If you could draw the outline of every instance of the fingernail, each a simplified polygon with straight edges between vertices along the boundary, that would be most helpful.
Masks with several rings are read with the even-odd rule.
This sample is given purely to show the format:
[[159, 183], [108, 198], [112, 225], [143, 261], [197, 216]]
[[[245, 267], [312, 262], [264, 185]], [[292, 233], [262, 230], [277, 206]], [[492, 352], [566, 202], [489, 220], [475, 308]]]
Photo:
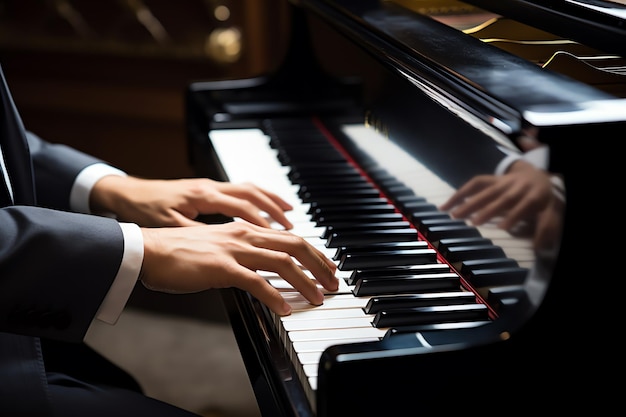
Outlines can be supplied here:
[[317, 291], [318, 295], [317, 299], [320, 300], [315, 304], [318, 305], [322, 305], [324, 301], [324, 295], [322, 291], [318, 289]]
[[331, 291], [337, 291], [339, 288], [339, 277], [338, 279], [335, 275], [333, 278], [334, 278], [334, 283], [336, 284]]
[[282, 308], [282, 314], [283, 316], [287, 316], [291, 314], [292, 310], [291, 306], [286, 302], [284, 302]]

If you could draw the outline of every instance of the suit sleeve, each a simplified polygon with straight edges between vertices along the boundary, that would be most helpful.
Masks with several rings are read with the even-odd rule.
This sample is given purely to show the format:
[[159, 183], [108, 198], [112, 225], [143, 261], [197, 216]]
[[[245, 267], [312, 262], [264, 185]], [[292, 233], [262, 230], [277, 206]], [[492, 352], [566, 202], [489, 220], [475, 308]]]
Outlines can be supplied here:
[[37, 203], [40, 206], [62, 210], [70, 211], [70, 195], [75, 180], [79, 173], [86, 167], [103, 161], [65, 145], [50, 143], [31, 132], [27, 132], [26, 135], [33, 164]]
[[109, 218], [60, 211], [37, 207], [13, 206], [0, 209], [0, 229], [2, 233], [0, 241], [0, 331], [72, 341], [82, 340], [102, 301], [106, 295], [119, 269], [124, 250], [123, 233], [117, 221]]

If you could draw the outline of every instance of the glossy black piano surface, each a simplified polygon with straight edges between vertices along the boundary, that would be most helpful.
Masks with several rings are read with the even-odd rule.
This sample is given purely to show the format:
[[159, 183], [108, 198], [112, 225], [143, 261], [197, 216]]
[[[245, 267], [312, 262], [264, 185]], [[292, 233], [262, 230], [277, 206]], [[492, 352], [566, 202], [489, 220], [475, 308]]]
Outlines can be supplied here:
[[[579, 323], [599, 318], [596, 311], [579, 311], [581, 297], [573, 294], [572, 273], [566, 274], [566, 260], [578, 259], [576, 276], [591, 268], [575, 240], [585, 211], [589, 180], [580, 182], [580, 146], [573, 147], [574, 135], [613, 144], [626, 132], [626, 107], [619, 82], [615, 91], [550, 69], [487, 42], [465, 28], [454, 27], [456, 6], [464, 23], [471, 14], [511, 13], [516, 18], [534, 3], [513, 1], [506, 9], [490, 1], [442, 2], [453, 12], [437, 13], [436, 2], [402, 1], [293, 1], [292, 42], [283, 66], [275, 74], [251, 79], [191, 83], [186, 96], [190, 160], [198, 175], [228, 180], [228, 171], [210, 139], [211, 131], [256, 128], [269, 137], [268, 146], [274, 149], [304, 201], [317, 207], [333, 247], [346, 252], [337, 257], [354, 275], [345, 281], [374, 295], [403, 294], [399, 306], [372, 320], [391, 324], [377, 341], [340, 342], [327, 348], [319, 358], [317, 388], [308, 387], [281, 340], [275, 316], [245, 292], [223, 289], [222, 295], [263, 416], [394, 416], [426, 413], [535, 411], [545, 400], [556, 410], [572, 401], [587, 403], [594, 400], [585, 394], [592, 389], [581, 375], [595, 370], [585, 358], [590, 349], [581, 339]], [[515, 259], [467, 224], [457, 224], [416, 191], [417, 178], [402, 176], [390, 149], [400, 149], [455, 190], [473, 176], [491, 172], [502, 156], [500, 147], [514, 148], [519, 137], [530, 132], [551, 149], [548, 169], [563, 176], [567, 203], [563, 215], [562, 235], [549, 253], [534, 253], [531, 261]], [[459, 281], [438, 280], [435, 292], [460, 289], [474, 295], [481, 306], [470, 312], [446, 312], [439, 325], [416, 320], [415, 298], [433, 293], [430, 283], [402, 292], [407, 281], [415, 282], [430, 254], [412, 245], [420, 240], [438, 261], [459, 277]], [[624, 38], [624, 26], [594, 22], [590, 47], [595, 48], [606, 32]], [[372, 128], [382, 140], [369, 148], [366, 140], [350, 136], [353, 126]], [[331, 59], [315, 48], [317, 30], [337, 41], [323, 43]], [[332, 63], [338, 56], [354, 62], [350, 71], [333, 72]], [[329, 208], [340, 198], [355, 198], [348, 214]], [[572, 29], [565, 10], [559, 10], [560, 28]], [[398, 213], [405, 223], [392, 233], [385, 225], [395, 223]], [[367, 226], [358, 228], [350, 222], [360, 215]], [[385, 299], [372, 300], [373, 308], [385, 308]], [[380, 209], [380, 201], [392, 206], [391, 213]], [[523, 235], [512, 238], [514, 244], [529, 238]], [[621, 54], [611, 40], [606, 48]], [[451, 301], [438, 310], [454, 309]], [[396, 245], [390, 255], [385, 246]], [[358, 211], [370, 206], [367, 215]]]

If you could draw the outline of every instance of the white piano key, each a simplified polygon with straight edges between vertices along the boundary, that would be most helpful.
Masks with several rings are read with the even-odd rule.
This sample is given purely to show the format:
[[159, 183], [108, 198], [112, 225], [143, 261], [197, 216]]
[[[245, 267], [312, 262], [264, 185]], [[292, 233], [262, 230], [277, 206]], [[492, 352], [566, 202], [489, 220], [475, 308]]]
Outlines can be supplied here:
[[304, 352], [297, 354], [297, 358], [300, 364], [305, 365], [316, 365], [316, 367], [319, 363], [320, 358], [323, 351], [319, 350], [318, 351], [310, 352]]
[[293, 332], [305, 330], [314, 330], [318, 331], [321, 330], [344, 329], [356, 329], [360, 327], [372, 327], [372, 317], [365, 316], [365, 313], [363, 317], [352, 317], [344, 319], [323, 319], [311, 321], [312, 320], [304, 320], [282, 321], [283, 327], [287, 332]]
[[352, 308], [356, 307], [361, 308], [365, 307], [370, 297], [356, 297], [351, 293], [338, 293], [340, 294], [329, 293], [325, 294], [324, 302], [322, 305], [316, 306], [310, 304], [300, 293], [290, 293], [287, 299], [292, 308], [292, 312], [300, 310], [308, 310], [312, 309], [321, 310], [331, 309]]
[[[292, 344], [292, 350], [299, 354], [301, 353], [314, 352], [322, 352], [330, 347], [338, 344], [337, 339], [321, 339], [323, 340], [315, 339], [317, 340], [294, 341]], [[379, 332], [376, 336], [347, 338], [341, 340], [348, 340], [352, 343], [367, 342], [379, 341], [381, 337]]]
[[367, 317], [371, 320], [371, 316], [367, 315], [360, 306], [355, 307], [357, 308], [323, 309], [299, 310], [293, 311], [291, 315], [281, 317], [281, 322], [302, 321], [314, 321], [328, 319], [359, 318]]
[[326, 228], [324, 227], [317, 226], [312, 221], [308, 223], [300, 223], [294, 224], [294, 228], [289, 231], [291, 232], [300, 236], [300, 237], [311, 238], [319, 238], [324, 232]]
[[[273, 272], [263, 271], [256, 271], [262, 276], [274, 287], [280, 291], [285, 292], [294, 292], [294, 297], [298, 296], [300, 293], [296, 292], [292, 284]], [[337, 291], [331, 291], [324, 288], [320, 284], [316, 282], [317, 286], [323, 293], [327, 294], [352, 293], [353, 286], [346, 285], [345, 279], [338, 279], [339, 285]], [[310, 271], [304, 270], [303, 272], [311, 279], [315, 281]]]
[[292, 343], [303, 341], [326, 340], [333, 340], [338, 341], [354, 339], [373, 338], [383, 338], [387, 330], [373, 327], [370, 324], [370, 327], [347, 328], [337, 329], [319, 329], [309, 330], [293, 331], [289, 332], [289, 337]]
[[317, 377], [318, 375], [318, 365], [310, 364], [303, 364], [302, 368], [306, 377]]

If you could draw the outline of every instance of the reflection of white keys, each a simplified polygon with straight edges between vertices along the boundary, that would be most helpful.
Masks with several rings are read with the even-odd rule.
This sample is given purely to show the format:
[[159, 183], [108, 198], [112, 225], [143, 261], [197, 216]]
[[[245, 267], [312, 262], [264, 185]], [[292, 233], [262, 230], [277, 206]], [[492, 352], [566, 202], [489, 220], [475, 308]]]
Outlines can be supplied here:
[[[417, 195], [425, 197], [428, 201], [438, 206], [444, 203], [456, 190], [436, 175], [419, 161], [374, 130], [362, 125], [352, 125], [344, 127], [344, 132], [362, 149], [393, 176], [406, 180], [406, 185], [410, 187]], [[490, 222], [476, 227], [482, 236], [491, 239], [494, 245], [501, 247], [507, 256], [517, 260], [521, 266], [531, 268], [535, 259], [534, 251], [532, 245], [532, 239], [525, 239], [513, 236], [506, 231], [496, 227], [494, 222]], [[385, 152], [379, 152], [384, 146]]]

